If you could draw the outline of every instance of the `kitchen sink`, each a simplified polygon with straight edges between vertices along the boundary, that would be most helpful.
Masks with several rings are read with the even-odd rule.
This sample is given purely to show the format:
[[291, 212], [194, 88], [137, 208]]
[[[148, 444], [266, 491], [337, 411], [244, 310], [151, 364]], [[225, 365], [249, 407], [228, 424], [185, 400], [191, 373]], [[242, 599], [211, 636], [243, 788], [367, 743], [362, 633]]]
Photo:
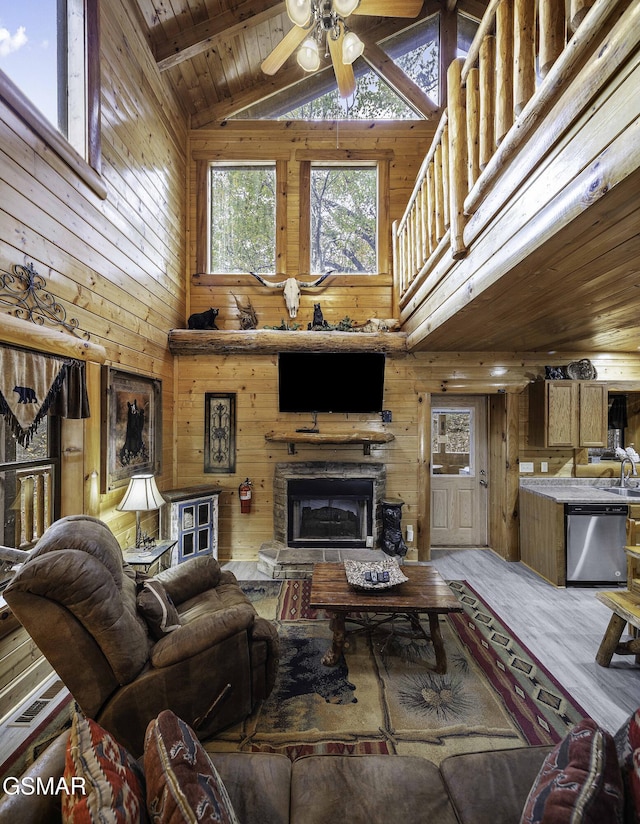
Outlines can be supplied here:
[[640, 489], [638, 488], [605, 487], [598, 487], [598, 490], [612, 493], [620, 496], [629, 497], [640, 497]]

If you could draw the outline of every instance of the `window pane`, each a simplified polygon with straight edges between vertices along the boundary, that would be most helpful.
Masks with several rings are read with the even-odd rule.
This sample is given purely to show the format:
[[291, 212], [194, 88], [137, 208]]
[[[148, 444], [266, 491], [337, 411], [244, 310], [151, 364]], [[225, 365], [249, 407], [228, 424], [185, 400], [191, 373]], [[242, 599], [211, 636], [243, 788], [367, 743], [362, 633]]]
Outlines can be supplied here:
[[53, 125], [58, 126], [58, 0], [27, 0], [19, 3], [4, 3], [0, 17], [0, 67]]
[[74, 149], [86, 159], [88, 140], [87, 133], [88, 123], [86, 85], [87, 77], [85, 46], [85, 0], [26, 0], [21, 3], [5, 3], [0, 14], [0, 68], [49, 122], [64, 135]]
[[210, 256], [209, 271], [222, 274], [227, 273], [253, 272], [270, 274], [275, 272], [276, 248], [276, 184], [275, 165], [212, 166], [210, 170]]
[[472, 465], [473, 443], [473, 409], [463, 409], [447, 410], [439, 409], [432, 412], [432, 473], [448, 475], [474, 475], [474, 469]]
[[377, 273], [377, 169], [371, 166], [327, 167], [313, 166], [311, 172], [311, 272], [318, 275], [329, 270], [353, 273]]

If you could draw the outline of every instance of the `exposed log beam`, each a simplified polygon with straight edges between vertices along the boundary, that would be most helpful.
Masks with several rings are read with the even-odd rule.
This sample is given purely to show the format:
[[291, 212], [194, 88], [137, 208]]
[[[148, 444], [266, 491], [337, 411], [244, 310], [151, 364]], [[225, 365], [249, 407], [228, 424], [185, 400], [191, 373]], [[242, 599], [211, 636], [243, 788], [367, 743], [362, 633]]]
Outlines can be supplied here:
[[228, 10], [179, 33], [175, 38], [156, 43], [154, 47], [155, 58], [160, 71], [165, 71], [205, 51], [221, 40], [227, 41], [246, 29], [251, 28], [284, 12], [287, 8], [284, 2], [269, 0], [246, 0], [233, 11]]
[[422, 89], [403, 71], [393, 61], [382, 48], [369, 38], [361, 37], [366, 46], [362, 57], [372, 69], [392, 88], [394, 92], [417, 112], [427, 119], [433, 119], [439, 115], [440, 109]]

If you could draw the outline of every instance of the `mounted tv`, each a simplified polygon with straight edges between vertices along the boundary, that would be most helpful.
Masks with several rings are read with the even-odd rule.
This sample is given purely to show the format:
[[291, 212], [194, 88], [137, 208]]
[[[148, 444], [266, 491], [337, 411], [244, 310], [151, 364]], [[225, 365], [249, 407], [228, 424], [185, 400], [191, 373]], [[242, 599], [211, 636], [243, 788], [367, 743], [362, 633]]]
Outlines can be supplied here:
[[288, 352], [279, 354], [278, 368], [279, 386], [279, 411], [287, 412], [380, 413], [383, 407], [385, 355], [381, 353], [332, 353]]

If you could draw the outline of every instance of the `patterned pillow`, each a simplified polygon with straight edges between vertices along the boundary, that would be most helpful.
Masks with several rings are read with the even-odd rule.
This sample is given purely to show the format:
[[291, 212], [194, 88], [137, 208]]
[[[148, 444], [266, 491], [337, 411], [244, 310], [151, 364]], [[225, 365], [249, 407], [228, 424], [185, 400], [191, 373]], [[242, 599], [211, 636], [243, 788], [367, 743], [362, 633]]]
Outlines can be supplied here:
[[546, 758], [528, 796], [521, 818], [521, 824], [610, 824], [622, 823], [624, 805], [622, 781], [614, 740], [611, 735], [597, 726], [593, 720], [585, 719], [576, 725]]
[[625, 722], [615, 735], [615, 743], [622, 774], [625, 793], [625, 821], [629, 824], [640, 824], [640, 708]]
[[62, 822], [77, 824], [96, 824], [108, 821], [114, 824], [145, 824], [149, 821], [146, 808], [145, 782], [142, 770], [135, 760], [111, 735], [94, 721], [86, 718], [76, 709], [73, 715], [71, 732], [66, 754], [64, 775], [66, 786], [73, 790], [71, 794], [62, 793]]
[[214, 822], [218, 824], [239, 824], [225, 787], [209, 757], [191, 728], [170, 710], [164, 710], [148, 725], [145, 738], [144, 766], [147, 785], [147, 808], [153, 824], [180, 824], [195, 822]]
[[180, 627], [180, 619], [176, 608], [161, 582], [150, 579], [143, 582], [136, 600], [138, 610], [144, 617], [153, 638], [157, 640]]

